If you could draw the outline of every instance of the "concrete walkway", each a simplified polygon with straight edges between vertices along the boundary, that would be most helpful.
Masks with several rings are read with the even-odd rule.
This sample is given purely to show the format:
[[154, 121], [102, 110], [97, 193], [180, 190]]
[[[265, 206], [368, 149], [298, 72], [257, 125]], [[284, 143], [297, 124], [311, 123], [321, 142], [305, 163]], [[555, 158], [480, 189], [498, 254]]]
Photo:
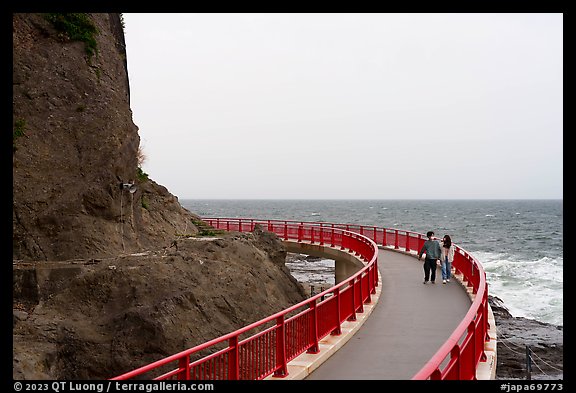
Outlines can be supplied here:
[[386, 379], [407, 380], [412, 378], [435, 353], [451, 334], [468, 312], [471, 301], [466, 291], [454, 277], [450, 283], [442, 284], [440, 268], [438, 266], [435, 284], [423, 284], [424, 271], [422, 266], [423, 262], [403, 253], [380, 249], [378, 262], [382, 283], [382, 292], [370, 316], [353, 336], [338, 350], [304, 379], [309, 380], [345, 380]]

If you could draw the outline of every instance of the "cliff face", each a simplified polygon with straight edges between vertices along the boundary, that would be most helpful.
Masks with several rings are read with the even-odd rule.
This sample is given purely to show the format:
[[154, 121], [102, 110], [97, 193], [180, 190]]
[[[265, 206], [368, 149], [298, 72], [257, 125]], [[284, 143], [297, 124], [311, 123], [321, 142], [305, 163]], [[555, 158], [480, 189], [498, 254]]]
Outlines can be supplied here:
[[206, 239], [199, 229], [203, 224], [196, 215], [181, 207], [176, 197], [139, 170], [139, 138], [129, 105], [129, 89], [122, 23], [120, 14], [81, 14], [67, 15], [13, 14], [13, 375], [14, 379], [100, 379], [112, 377], [232, 331], [303, 300], [305, 296], [303, 288], [290, 274], [284, 263], [286, 254], [281, 241], [270, 233], [259, 231], [249, 234], [218, 234], [218, 239]]
[[[139, 138], [138, 129], [133, 122], [129, 102], [129, 88], [122, 23], [119, 14], [89, 14], [85, 20], [72, 20], [73, 28], [88, 30], [83, 21], [97, 30], [84, 41], [73, 38], [57, 24], [59, 18], [40, 14], [13, 14], [13, 120], [14, 124], [13, 155], [13, 258], [20, 260], [48, 260], [112, 256], [153, 247], [158, 248], [169, 243], [177, 233], [195, 233], [196, 229], [190, 220], [194, 215], [182, 208], [174, 196], [138, 171]], [[94, 49], [89, 54], [91, 39]], [[127, 184], [135, 184], [130, 191]]]
[[290, 274], [284, 263], [286, 253], [281, 242], [267, 232], [221, 234], [218, 238], [182, 238], [167, 250], [94, 261], [19, 263], [15, 267], [13, 346], [13, 379], [105, 379], [113, 377], [233, 331], [299, 302], [306, 298], [303, 289]]

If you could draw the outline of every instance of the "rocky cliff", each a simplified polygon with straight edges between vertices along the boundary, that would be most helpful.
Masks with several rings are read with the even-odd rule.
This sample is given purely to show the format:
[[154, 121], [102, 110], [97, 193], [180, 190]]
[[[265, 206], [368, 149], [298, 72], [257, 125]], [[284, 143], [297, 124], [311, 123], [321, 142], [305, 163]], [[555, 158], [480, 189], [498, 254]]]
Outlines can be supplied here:
[[13, 379], [104, 379], [113, 377], [233, 331], [305, 299], [304, 289], [290, 274], [284, 263], [286, 252], [276, 236], [267, 232], [221, 234], [217, 238], [195, 237], [178, 239], [169, 249], [98, 260], [80, 260], [60, 262], [19, 263], [14, 268]]
[[120, 14], [13, 14], [13, 379], [96, 379], [109, 378], [232, 331], [305, 299], [303, 288], [290, 274], [284, 263], [286, 253], [280, 240], [272, 234], [259, 231], [247, 234], [214, 233], [204, 227], [199, 217], [183, 208], [174, 195], [142, 172], [138, 130], [132, 119], [122, 19]]
[[139, 166], [140, 156], [138, 127], [133, 123], [129, 100], [129, 85], [122, 23], [120, 14], [13, 14], [13, 258], [21, 260], [46, 260], [113, 256], [168, 244], [179, 232], [192, 234], [197, 231], [191, 220], [195, 216], [182, 208], [175, 197], [165, 188], [148, 179]]

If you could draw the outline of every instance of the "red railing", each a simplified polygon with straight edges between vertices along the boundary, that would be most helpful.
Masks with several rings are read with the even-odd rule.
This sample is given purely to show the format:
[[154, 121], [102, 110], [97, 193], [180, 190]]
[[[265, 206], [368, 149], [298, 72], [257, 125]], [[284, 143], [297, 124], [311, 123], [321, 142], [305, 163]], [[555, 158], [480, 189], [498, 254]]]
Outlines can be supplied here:
[[378, 248], [372, 240], [359, 234], [341, 229], [294, 223], [248, 219], [207, 219], [203, 220], [215, 228], [231, 231], [252, 232], [258, 223], [265, 229], [276, 234], [283, 239], [336, 247], [354, 254], [366, 262], [366, 266], [344, 281], [302, 302], [233, 332], [113, 378], [111, 380], [122, 380], [134, 378], [161, 380], [165, 379], [198, 380], [259, 380], [273, 374], [281, 377], [287, 375], [287, 363], [304, 352], [319, 353], [319, 340], [330, 334], [341, 335], [341, 324], [347, 320], [355, 320], [356, 314], [363, 312], [363, 304], [371, 302], [371, 295], [376, 293], [378, 282], [377, 260]]
[[412, 379], [436, 379], [469, 380], [476, 379], [476, 369], [479, 362], [487, 360], [484, 348], [486, 342], [490, 341], [488, 317], [489, 310], [488, 297], [488, 288], [486, 280], [486, 275], [481, 265], [472, 255], [457, 246], [453, 265], [457, 271], [461, 272], [468, 286], [472, 287], [472, 292], [475, 296], [470, 308], [466, 315], [448, 339], [439, 349], [436, 353]]
[[[256, 224], [286, 240], [315, 243], [350, 251], [368, 263], [364, 268], [345, 281], [307, 300], [262, 320], [221, 337], [119, 376], [112, 379], [127, 379], [142, 376], [177, 362], [178, 367], [151, 379], [183, 379], [262, 379], [272, 374], [279, 376], [286, 375], [288, 362], [306, 351], [310, 353], [318, 353], [318, 341], [329, 334], [340, 334], [340, 324], [346, 320], [354, 320], [356, 313], [363, 312], [363, 303], [370, 303], [370, 295], [374, 293], [378, 282], [377, 257], [377, 245], [388, 247], [406, 252], [418, 253], [426, 239], [423, 234], [390, 228], [371, 226], [287, 220], [264, 220], [240, 218], [204, 218], [202, 220], [215, 228], [229, 231], [252, 232]], [[485, 360], [484, 345], [488, 338], [488, 294], [485, 273], [480, 263], [466, 251], [457, 246], [453, 266], [476, 295], [467, 314], [448, 339], [436, 353], [412, 379], [453, 379], [466, 380], [475, 379], [477, 364]], [[211, 348], [213, 353], [192, 361], [191, 357]], [[241, 335], [257, 329], [262, 330], [247, 338], [240, 340]], [[216, 351], [218, 345], [225, 347]]]

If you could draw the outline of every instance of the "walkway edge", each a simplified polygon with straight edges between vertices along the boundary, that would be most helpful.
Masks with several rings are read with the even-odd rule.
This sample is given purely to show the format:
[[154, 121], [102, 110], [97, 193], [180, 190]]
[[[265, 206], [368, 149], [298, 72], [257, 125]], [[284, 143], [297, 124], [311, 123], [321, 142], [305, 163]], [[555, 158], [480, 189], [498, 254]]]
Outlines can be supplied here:
[[[490, 340], [484, 343], [484, 350], [487, 360], [479, 362], [476, 371], [476, 380], [496, 380], [497, 354], [497, 335], [495, 318], [490, 304], [488, 304], [488, 321], [489, 327], [487, 332]], [[476, 295], [472, 293], [472, 288], [467, 285], [463, 278], [462, 274], [453, 275], [459, 283], [466, 289], [468, 295], [472, 302], [475, 300]]]
[[[496, 380], [497, 356], [497, 332], [495, 318], [490, 304], [488, 304], [488, 325], [489, 323], [488, 335], [491, 340], [484, 343], [484, 351], [486, 356], [486, 360], [479, 363], [476, 372], [476, 380]], [[468, 286], [462, 274], [454, 274], [455, 280], [465, 289], [472, 303], [475, 300], [476, 294], [472, 294], [473, 290], [471, 286]], [[416, 258], [418, 254], [416, 250], [408, 251], [401, 250], [388, 246], [378, 246], [379, 248], [401, 253], [412, 256]]]
[[319, 353], [315, 354], [303, 353], [288, 363], [288, 374], [284, 377], [275, 377], [272, 375], [265, 378], [265, 380], [303, 380], [338, 350], [355, 334], [368, 318], [377, 304], [382, 290], [381, 275], [379, 271], [378, 276], [378, 285], [376, 288], [376, 293], [371, 295], [371, 303], [365, 303], [363, 307], [364, 312], [360, 313], [356, 313], [356, 321], [346, 321], [341, 324], [341, 335], [329, 335], [319, 341]]

